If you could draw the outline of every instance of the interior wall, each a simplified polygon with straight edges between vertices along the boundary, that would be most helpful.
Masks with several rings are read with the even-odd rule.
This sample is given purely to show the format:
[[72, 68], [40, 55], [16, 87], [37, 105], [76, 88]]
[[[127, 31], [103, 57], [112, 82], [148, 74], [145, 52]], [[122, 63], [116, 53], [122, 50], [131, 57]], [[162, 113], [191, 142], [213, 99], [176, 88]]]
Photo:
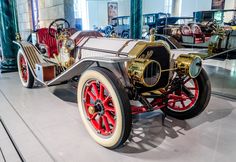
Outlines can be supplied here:
[[198, 11], [210, 10], [211, 8], [212, 0], [182, 0], [181, 15], [179, 16], [188, 16], [192, 17], [193, 16], [193, 12]]
[[[108, 22], [107, 5], [107, 3], [113, 1], [111, 0], [87, 0], [88, 11], [89, 25], [90, 30], [91, 28], [92, 30], [95, 25], [97, 27], [106, 26]], [[164, 1], [166, 0], [143, 0], [143, 14], [150, 13], [163, 12], [164, 10]], [[114, 2], [118, 2], [118, 16], [125, 16], [130, 15], [130, 0], [117, 0]]]
[[38, 0], [39, 10], [39, 24], [40, 28], [44, 27], [48, 27], [50, 23], [54, 20], [58, 18], [63, 18], [65, 17], [64, 10], [64, 0]]
[[[193, 12], [196, 11], [200, 11], [211, 10], [211, 8], [212, 0], [182, 0], [182, 3], [181, 16], [193, 16]], [[235, 7], [236, 0], [225, 0], [225, 9], [235, 9], [236, 5]]]
[[152, 13], [164, 12], [164, 8], [165, 0], [143, 0], [143, 14]]
[[[75, 0], [38, 0], [39, 18], [39, 23], [35, 25], [41, 28], [46, 27], [48, 27], [50, 23], [54, 20], [58, 18], [64, 18], [68, 20], [72, 27], [76, 26], [75, 25], [74, 13], [73, 6], [73, 1]], [[18, 19], [19, 25], [19, 30], [21, 34], [22, 40], [26, 40], [29, 35], [32, 31], [33, 29], [32, 22], [31, 1], [32, 0], [16, 0], [17, 4]]]
[[236, 9], [236, 0], [225, 0], [225, 9]]
[[[236, 1], [236, 0], [226, 0], [225, 7], [225, 9], [234, 9], [232, 8], [236, 9], [236, 3], [235, 5]], [[224, 16], [225, 22], [228, 22], [232, 20], [234, 16], [235, 13], [231, 12], [226, 12]]]
[[29, 34], [30, 34], [32, 30], [32, 26], [31, 9], [31, 5], [30, 0], [16, 0], [17, 6], [18, 22], [19, 27], [19, 31], [23, 40], [26, 40]]
[[[106, 26], [108, 23], [108, 12], [107, 3], [112, 1], [110, 0], [87, 0], [88, 11], [89, 25], [89, 29], [93, 29], [95, 25], [97, 27]], [[114, 2], [118, 2], [118, 16], [125, 16], [130, 15], [130, 1], [128, 0], [118, 0]]]

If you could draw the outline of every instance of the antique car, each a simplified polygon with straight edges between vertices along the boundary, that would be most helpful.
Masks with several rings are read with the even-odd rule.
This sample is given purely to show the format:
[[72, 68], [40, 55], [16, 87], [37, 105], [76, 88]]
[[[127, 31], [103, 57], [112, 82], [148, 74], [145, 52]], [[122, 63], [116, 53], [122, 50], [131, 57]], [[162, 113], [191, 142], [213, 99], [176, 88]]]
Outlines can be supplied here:
[[124, 38], [129, 38], [130, 36], [130, 17], [128, 16], [118, 16], [120, 17], [116, 17], [112, 19], [112, 24], [111, 24], [113, 28], [113, 32], [119, 37]]
[[[155, 36], [156, 34], [156, 40], [165, 40], [169, 44], [172, 49], [178, 49], [180, 48], [191, 53], [195, 50], [194, 54], [197, 54], [203, 58], [209, 58], [224, 55], [228, 53], [235, 53], [236, 49], [236, 43], [235, 45], [236, 37], [236, 31], [233, 27], [229, 26], [224, 26], [217, 24], [217, 20], [213, 21], [210, 21], [206, 23], [201, 24], [191, 23], [179, 25], [175, 25], [165, 26], [161, 32], [157, 30]], [[145, 38], [149, 40], [149, 37]]]
[[234, 26], [235, 24], [235, 15], [236, 9], [221, 10], [217, 9], [218, 10], [201, 11], [194, 12], [193, 14], [195, 22], [199, 23], [212, 21], [215, 20], [216, 20], [218, 24], [222, 24]]
[[[119, 37], [124, 38], [129, 38], [130, 36], [130, 16], [120, 16], [112, 19], [113, 32]], [[158, 24], [158, 20], [164, 18], [168, 17], [171, 15], [169, 14], [163, 13], [159, 12], [161, 13], [157, 13], [145, 14], [143, 16], [143, 22], [142, 35], [146, 35], [149, 31], [149, 29], [150, 29], [157, 26]]]
[[[234, 31], [235, 29], [233, 25], [235, 21], [234, 12], [235, 14], [236, 10], [212, 10], [210, 11], [201, 11], [195, 12], [193, 13], [194, 17], [194, 23], [183, 23], [178, 26], [171, 26], [171, 27], [163, 30], [165, 31], [163, 34], [168, 35], [174, 37], [177, 41], [181, 42], [183, 46], [188, 47], [198, 47], [202, 48], [203, 47], [208, 48], [209, 43], [210, 44], [216, 44], [214, 43], [220, 44], [217, 42], [223, 42], [223, 44], [221, 45], [216, 45], [219, 46], [217, 50], [230, 49], [229, 47], [226, 47], [229, 43], [231, 47], [233, 43], [230, 38], [235, 36]], [[162, 34], [162, 33], [158, 32], [158, 34]]]
[[171, 16], [170, 15], [169, 13], [164, 13], [160, 12], [158, 13], [144, 14], [143, 17], [144, 25], [146, 25], [150, 28], [148, 29], [155, 28], [158, 26], [160, 26], [160, 19], [165, 19]]
[[41, 42], [40, 29], [38, 31], [38, 42], [44, 43], [48, 47], [57, 47], [46, 56], [40, 52], [37, 47], [28, 42], [15, 42], [19, 45], [18, 60], [19, 76], [23, 86], [29, 88], [36, 86], [35, 82], [39, 83], [45, 86], [54, 86], [65, 83], [72, 80], [77, 82], [77, 94], [78, 108], [83, 122], [88, 132], [95, 141], [106, 148], [114, 149], [122, 145], [129, 137], [132, 126], [132, 116], [135, 115], [161, 109], [165, 114], [182, 120], [192, 118], [200, 114], [207, 107], [211, 94], [211, 85], [208, 77], [205, 71], [202, 67], [202, 61], [199, 56], [191, 55], [179, 55], [171, 56], [170, 50], [168, 46], [165, 42], [161, 41], [156, 42], [151, 39], [150, 41], [140, 40], [109, 38], [100, 37], [100, 34], [92, 31], [77, 32], [71, 35], [65, 27], [63, 19], [59, 19], [52, 22], [44, 36], [45, 40]]
[[113, 32], [114, 32], [114, 29], [112, 25], [108, 25], [104, 26], [99, 27], [101, 28], [95, 27], [94, 30], [99, 32], [103, 34], [104, 37], [111, 37]]

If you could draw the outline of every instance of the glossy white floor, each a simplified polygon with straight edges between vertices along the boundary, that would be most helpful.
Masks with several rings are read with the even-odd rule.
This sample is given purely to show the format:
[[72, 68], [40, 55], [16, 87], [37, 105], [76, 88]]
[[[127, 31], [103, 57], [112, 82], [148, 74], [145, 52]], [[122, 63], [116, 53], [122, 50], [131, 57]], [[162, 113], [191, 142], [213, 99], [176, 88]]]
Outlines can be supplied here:
[[[128, 142], [120, 149], [113, 151], [105, 149], [94, 142], [90, 137], [83, 126], [77, 109], [76, 96], [64, 86], [47, 88], [24, 89], [21, 85], [17, 73], [9, 73], [0, 75], [0, 115], [26, 162], [48, 162], [52, 161], [67, 162], [112, 162], [110, 161], [128, 162], [133, 161], [137, 162], [146, 161], [177, 162], [234, 162], [236, 158], [236, 102], [220, 98], [216, 96], [212, 96], [210, 103], [206, 110], [199, 116], [193, 119], [185, 121], [180, 121], [175, 119], [169, 118], [165, 120], [165, 126], [162, 126], [161, 117], [156, 113], [152, 113], [142, 118], [134, 123], [134, 130]], [[5, 160], [8, 162], [20, 161], [18, 156], [10, 141], [1, 125], [0, 128], [0, 162]]]

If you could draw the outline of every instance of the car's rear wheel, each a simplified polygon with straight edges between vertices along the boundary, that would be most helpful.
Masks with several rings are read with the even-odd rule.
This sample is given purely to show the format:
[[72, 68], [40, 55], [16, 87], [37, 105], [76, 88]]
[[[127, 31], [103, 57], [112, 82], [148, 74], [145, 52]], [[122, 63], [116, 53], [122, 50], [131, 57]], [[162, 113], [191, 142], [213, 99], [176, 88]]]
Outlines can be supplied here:
[[18, 71], [21, 82], [24, 87], [28, 88], [32, 88], [34, 84], [34, 78], [30, 69], [29, 68], [26, 57], [25, 56], [21, 50], [18, 51], [17, 59], [18, 67]]
[[89, 133], [94, 140], [101, 145], [110, 149], [114, 149], [118, 147], [124, 143], [127, 139], [130, 133], [132, 123], [130, 105], [128, 97], [122, 85], [115, 75], [107, 69], [101, 68], [95, 67], [97, 68], [92, 68], [84, 72], [79, 81], [78, 86], [78, 91], [77, 95], [78, 99], [78, 105], [81, 117], [86, 128]]
[[211, 95], [211, 86], [209, 78], [204, 69], [202, 69], [202, 70], [198, 77], [194, 78], [186, 77], [184, 80], [182, 87], [178, 89], [172, 93], [168, 95], [168, 100], [167, 107], [166, 107], [162, 109], [167, 115], [180, 119], [187, 119], [192, 118], [196, 116], [202, 112], [205, 109], [209, 102]]

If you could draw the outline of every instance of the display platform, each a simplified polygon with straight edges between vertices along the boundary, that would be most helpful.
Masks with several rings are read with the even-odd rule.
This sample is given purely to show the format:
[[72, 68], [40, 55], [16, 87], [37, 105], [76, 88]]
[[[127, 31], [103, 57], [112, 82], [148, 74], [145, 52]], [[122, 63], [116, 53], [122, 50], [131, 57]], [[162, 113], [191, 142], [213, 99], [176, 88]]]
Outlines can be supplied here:
[[[190, 120], [182, 121], [169, 117], [168, 116], [162, 124], [162, 115], [158, 112], [154, 112], [134, 118], [133, 130], [129, 139], [122, 148], [111, 151], [96, 144], [89, 136], [83, 125], [77, 108], [76, 99], [73, 88], [68, 85], [47, 88], [41, 87], [30, 89], [22, 87], [17, 73], [7, 73], [5, 74], [0, 74], [0, 114], [13, 139], [25, 161], [36, 162], [45, 162], [56, 161], [60, 162], [67, 161], [82, 161], [91, 162], [98, 161], [107, 162], [114, 161], [137, 162], [146, 161], [179, 162], [188, 161], [229, 162], [236, 158], [235, 150], [236, 148], [236, 129], [236, 102], [214, 96], [211, 97], [210, 103], [204, 112], [197, 117]], [[4, 155], [6, 161], [20, 161], [14, 151], [8, 137], [1, 132], [0, 135], [0, 147], [2, 151], [0, 158]]]

